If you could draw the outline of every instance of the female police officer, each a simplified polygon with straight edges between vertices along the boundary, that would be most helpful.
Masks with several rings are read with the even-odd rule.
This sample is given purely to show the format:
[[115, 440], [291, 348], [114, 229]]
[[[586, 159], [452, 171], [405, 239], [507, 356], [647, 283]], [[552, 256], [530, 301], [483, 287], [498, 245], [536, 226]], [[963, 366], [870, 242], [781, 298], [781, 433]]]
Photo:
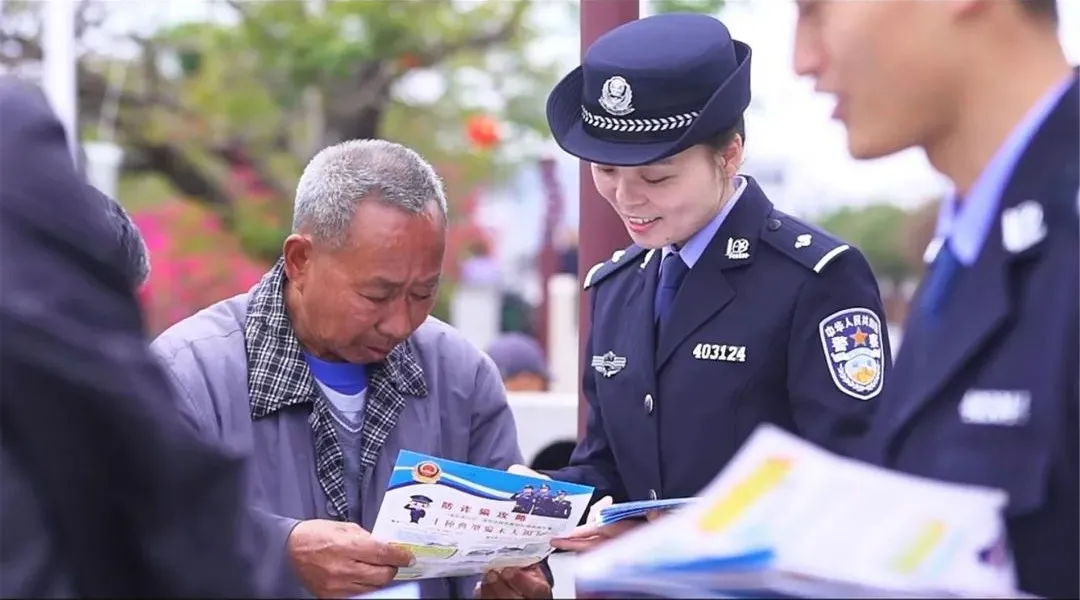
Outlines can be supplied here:
[[[592, 293], [592, 327], [587, 338], [583, 387], [589, 403], [586, 433], [573, 454], [570, 466], [549, 475], [594, 486], [599, 494], [620, 501], [693, 496], [722, 469], [758, 424], [768, 421], [783, 426], [828, 449], [843, 451], [862, 432], [891, 360], [879, 290], [870, 267], [859, 251], [821, 230], [777, 210], [750, 176], [736, 175], [744, 147], [743, 114], [750, 101], [750, 47], [733, 39], [720, 21], [701, 14], [663, 14], [628, 23], [602, 36], [587, 52], [581, 66], [565, 77], [548, 97], [547, 116], [554, 138], [565, 151], [592, 164], [594, 184], [625, 224], [634, 244], [589, 270], [583, 286]], [[562, 543], [563, 548], [580, 548], [584, 544]]]

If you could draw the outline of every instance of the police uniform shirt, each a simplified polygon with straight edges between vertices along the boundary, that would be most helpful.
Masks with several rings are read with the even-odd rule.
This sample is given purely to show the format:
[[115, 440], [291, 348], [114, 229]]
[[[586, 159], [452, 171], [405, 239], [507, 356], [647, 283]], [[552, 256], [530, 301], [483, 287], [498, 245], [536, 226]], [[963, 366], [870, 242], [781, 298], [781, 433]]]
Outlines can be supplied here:
[[[959, 208], [952, 198], [942, 208], [937, 235], [924, 257], [933, 264], [915, 297], [890, 387], [886, 390], [860, 457], [890, 468], [936, 479], [1002, 489], [1008, 493], [1005, 540], [999, 532], [988, 531], [983, 560], [1005, 563], [1009, 553], [992, 551], [1008, 542], [1021, 590], [1044, 597], [1077, 597], [1080, 592], [1080, 490], [1080, 445], [1078, 441], [1080, 350], [1080, 255], [1077, 214], [1080, 191], [1080, 93], [1075, 75], [1047, 92], [1015, 129], [988, 164]], [[954, 264], [948, 278], [941, 277], [941, 268]]]
[[745, 177], [739, 196], [707, 241], [699, 257], [693, 259], [694, 238], [682, 250], [693, 263], [675, 298], [671, 317], [657, 335], [654, 325], [654, 299], [663, 252], [632, 246], [589, 271], [584, 287], [591, 292], [592, 329], [587, 333], [583, 388], [589, 403], [586, 431], [568, 466], [554, 476], [590, 484], [619, 500], [693, 496], [721, 470], [757, 426], [766, 421], [785, 427], [827, 448], [843, 452], [865, 429], [865, 422], [883, 386], [890, 363], [889, 345], [877, 283], [863, 254], [829, 234], [775, 209], [752, 177]]

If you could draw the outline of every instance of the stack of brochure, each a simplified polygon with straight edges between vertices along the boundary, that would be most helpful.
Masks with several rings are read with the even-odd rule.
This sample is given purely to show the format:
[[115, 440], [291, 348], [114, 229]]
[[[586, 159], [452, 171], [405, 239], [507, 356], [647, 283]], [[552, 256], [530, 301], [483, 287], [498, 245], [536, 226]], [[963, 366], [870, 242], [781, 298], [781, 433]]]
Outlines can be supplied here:
[[577, 586], [581, 594], [605, 596], [631, 593], [667, 597], [810, 597], [861, 598], [1028, 597], [1017, 591], [1001, 513], [1007, 499], [1004, 491], [949, 484], [896, 473], [833, 455], [775, 427], [767, 425], [760, 427], [723, 472], [697, 498], [662, 519], [634, 529], [578, 559]]
[[694, 498], [675, 498], [671, 499], [664, 499], [630, 502], [614, 504], [600, 510], [599, 523], [604, 526], [626, 519], [645, 517], [649, 513], [655, 511], [666, 511], [678, 508], [694, 500]]

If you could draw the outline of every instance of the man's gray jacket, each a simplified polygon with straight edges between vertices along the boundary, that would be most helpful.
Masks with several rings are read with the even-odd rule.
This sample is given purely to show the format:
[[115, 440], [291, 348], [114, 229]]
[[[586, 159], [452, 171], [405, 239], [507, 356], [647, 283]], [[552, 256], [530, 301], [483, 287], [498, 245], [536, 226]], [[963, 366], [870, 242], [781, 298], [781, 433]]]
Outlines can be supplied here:
[[[235, 450], [250, 454], [251, 501], [262, 529], [268, 537], [259, 575], [267, 595], [275, 597], [310, 597], [294, 573], [286, 554], [286, 538], [300, 519], [343, 519], [347, 513], [341, 481], [341, 451], [327, 431], [326, 404], [313, 382], [281, 304], [281, 263], [251, 292], [222, 301], [173, 326], [154, 341], [153, 348], [171, 374], [186, 411], [201, 430]], [[432, 317], [371, 373], [365, 415], [363, 455], [368, 457], [361, 484], [362, 528], [372, 530], [399, 450], [404, 449], [503, 470], [521, 460], [515, 425], [498, 372], [492, 362], [452, 327]], [[423, 597], [471, 597], [477, 578], [422, 580]]]

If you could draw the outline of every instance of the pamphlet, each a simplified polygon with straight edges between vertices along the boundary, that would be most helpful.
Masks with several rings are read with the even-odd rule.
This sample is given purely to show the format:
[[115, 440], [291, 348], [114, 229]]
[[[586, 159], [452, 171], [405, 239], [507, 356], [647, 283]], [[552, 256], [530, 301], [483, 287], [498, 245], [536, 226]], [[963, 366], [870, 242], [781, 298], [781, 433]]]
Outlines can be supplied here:
[[634, 529], [578, 559], [577, 588], [587, 594], [642, 593], [670, 597], [823, 597], [844, 598], [1025, 597], [1017, 589], [1001, 513], [1008, 497], [1000, 490], [941, 482], [898, 473], [831, 454], [774, 426], [761, 425], [723, 472], [694, 501], [672, 511], [668, 517]]
[[396, 579], [407, 580], [474, 575], [498, 568], [527, 566], [541, 561], [553, 551], [549, 540], [566, 535], [579, 523], [592, 497], [592, 487], [505, 472], [401, 450], [372, 533], [373, 537], [391, 542], [413, 553], [417, 564], [399, 569]]
[[599, 521], [601, 525], [608, 525], [622, 520], [643, 517], [653, 511], [666, 511], [675, 509], [685, 505], [695, 500], [694, 498], [672, 498], [665, 499], [638, 501], [613, 504], [600, 510]]

